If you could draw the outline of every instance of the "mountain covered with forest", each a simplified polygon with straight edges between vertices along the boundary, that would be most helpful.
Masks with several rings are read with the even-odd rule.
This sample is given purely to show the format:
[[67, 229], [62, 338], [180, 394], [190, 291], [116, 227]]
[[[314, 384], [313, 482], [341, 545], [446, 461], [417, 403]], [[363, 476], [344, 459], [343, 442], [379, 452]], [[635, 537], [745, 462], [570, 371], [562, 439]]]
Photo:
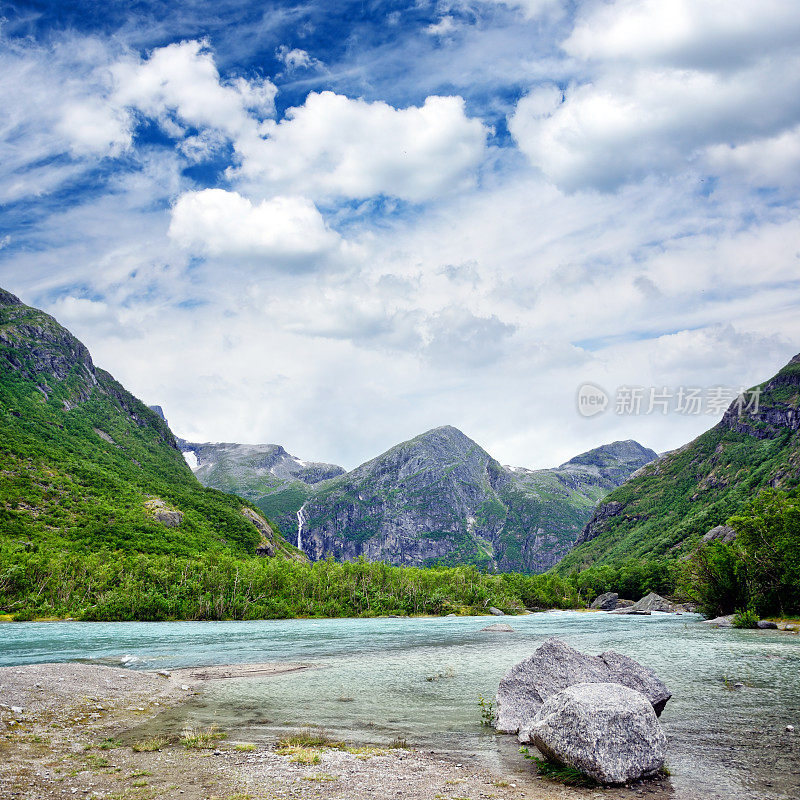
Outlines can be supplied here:
[[569, 550], [598, 501], [643, 466], [656, 458], [656, 453], [632, 441], [615, 442], [582, 454], [554, 469], [533, 470], [503, 466], [463, 432], [451, 426], [442, 426], [403, 442], [349, 472], [312, 485], [294, 481], [254, 501], [314, 561], [331, 556], [338, 560], [366, 559], [399, 565], [474, 564], [496, 571], [543, 572], [558, 562]]
[[166, 422], [94, 363], [87, 348], [51, 316], [26, 305], [10, 293], [0, 289], [0, 529], [4, 546], [92, 551], [103, 550], [190, 555], [205, 552], [300, 556], [269, 524], [257, 509], [238, 497], [202, 486], [191, 472]]
[[596, 564], [617, 564], [626, 559], [681, 558], [691, 552], [711, 530], [723, 524], [764, 490], [793, 491], [800, 481], [800, 355], [796, 355], [770, 379], [753, 387], [732, 403], [717, 424], [691, 442], [651, 463], [602, 500], [578, 538], [575, 549], [559, 564], [559, 570], [566, 572]]

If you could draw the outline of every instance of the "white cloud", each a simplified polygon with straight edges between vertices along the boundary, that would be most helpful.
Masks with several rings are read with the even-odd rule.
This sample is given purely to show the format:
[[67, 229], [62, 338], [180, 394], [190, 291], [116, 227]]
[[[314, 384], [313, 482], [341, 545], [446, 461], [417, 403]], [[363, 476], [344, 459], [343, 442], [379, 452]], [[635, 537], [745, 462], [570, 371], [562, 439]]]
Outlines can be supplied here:
[[760, 58], [785, 46], [796, 47], [800, 29], [800, 15], [795, 0], [668, 0], [615, 0], [608, 3], [588, 3], [563, 47], [570, 55], [583, 59], [610, 60], [629, 60], [692, 68], [735, 67], [755, 57]]
[[[570, 54], [583, 61], [584, 75], [562, 89], [540, 85], [520, 101], [508, 124], [520, 148], [549, 179], [568, 192], [588, 187], [608, 191], [651, 174], [675, 174], [693, 168], [701, 172], [722, 164], [721, 148], [746, 148], [738, 153], [739, 162], [750, 152], [746, 147], [758, 140], [782, 140], [774, 149], [787, 149], [781, 137], [800, 123], [800, 17], [794, 3], [769, 0], [764, 3], [746, 2], [736, 6], [714, 0], [667, 3], [644, 0], [625, 0], [608, 4], [591, 5], [563, 46]], [[738, 46], [751, 32], [757, 48]], [[723, 57], [729, 52], [738, 53], [738, 58]]]
[[267, 139], [250, 142], [243, 149], [244, 158], [241, 169], [233, 174], [258, 185], [284, 191], [289, 188], [315, 197], [338, 196], [362, 198], [383, 194], [419, 202], [466, 188], [474, 182], [474, 172], [484, 156], [487, 129], [479, 120], [466, 117], [463, 98], [429, 96], [422, 106], [398, 109], [384, 102], [367, 102], [326, 91], [309, 94], [302, 106], [289, 109], [281, 122], [267, 121], [261, 128]]
[[519, 9], [527, 19], [535, 19], [547, 16], [561, 16], [564, 11], [564, 0], [481, 0], [482, 2], [498, 4]]
[[[249, 112], [264, 116], [273, 113], [276, 87], [266, 79], [247, 80], [240, 78], [230, 82], [222, 82], [212, 53], [205, 42], [194, 40], [181, 42], [156, 49], [146, 59], [132, 58], [121, 60], [112, 69], [115, 87], [111, 101], [121, 106], [134, 108], [143, 114], [161, 121], [165, 126], [178, 124], [220, 130], [234, 139], [247, 135], [256, 135], [256, 122]], [[167, 129], [173, 134], [181, 131], [179, 127]]]
[[321, 215], [311, 201], [300, 197], [276, 197], [254, 205], [251, 201], [237, 193], [218, 189], [207, 189], [182, 194], [173, 207], [169, 235], [178, 245], [192, 252], [218, 257], [225, 256], [285, 261], [293, 264], [315, 258], [325, 258], [340, 247], [340, 237], [327, 227]]
[[320, 66], [321, 62], [317, 59], [311, 56], [307, 51], [297, 48], [291, 48], [286, 45], [281, 45], [276, 52], [276, 57], [285, 64], [287, 71], [291, 72], [297, 70]]

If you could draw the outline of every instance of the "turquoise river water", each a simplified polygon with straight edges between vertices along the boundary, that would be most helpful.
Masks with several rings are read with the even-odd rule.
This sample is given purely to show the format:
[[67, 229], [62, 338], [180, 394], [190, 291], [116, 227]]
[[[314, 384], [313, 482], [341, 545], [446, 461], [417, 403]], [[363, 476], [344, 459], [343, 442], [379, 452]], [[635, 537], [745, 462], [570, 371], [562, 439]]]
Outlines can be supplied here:
[[549, 612], [507, 619], [516, 630], [513, 634], [482, 633], [491, 618], [351, 619], [235, 622], [105, 623], [29, 623], [0, 625], [0, 666], [88, 659], [140, 669], [166, 669], [190, 666], [280, 661], [304, 662], [313, 668], [273, 677], [255, 677], [211, 682], [200, 699], [163, 714], [154, 724], [178, 730], [186, 724], [220, 724], [239, 740], [270, 740], [287, 727], [322, 726], [332, 735], [351, 741], [384, 743], [399, 737], [420, 748], [472, 757], [513, 775], [530, 769], [512, 737], [496, 735], [480, 725], [479, 694], [491, 699], [503, 674], [549, 636], [557, 636], [584, 652], [597, 653], [612, 648], [653, 668], [674, 693], [661, 718], [669, 740], [670, 796], [678, 799], [715, 798], [722, 800], [800, 798], [800, 636], [774, 631], [744, 631], [710, 628], [693, 615], [614, 616], [603, 613]]

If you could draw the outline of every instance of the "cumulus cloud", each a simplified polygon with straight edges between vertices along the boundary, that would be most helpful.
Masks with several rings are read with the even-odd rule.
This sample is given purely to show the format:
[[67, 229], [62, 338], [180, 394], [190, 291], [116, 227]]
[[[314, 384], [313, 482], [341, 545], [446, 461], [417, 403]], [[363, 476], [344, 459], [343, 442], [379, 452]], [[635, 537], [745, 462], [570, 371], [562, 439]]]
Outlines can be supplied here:
[[[520, 101], [508, 124], [521, 150], [552, 182], [569, 191], [588, 187], [608, 191], [651, 174], [673, 174], [692, 167], [702, 171], [724, 162], [719, 147], [737, 147], [780, 137], [800, 123], [800, 19], [795, 4], [784, 0], [738, 4], [736, 9], [716, 0], [662, 4], [651, 0], [623, 0], [608, 4], [591, 6], [564, 44], [565, 51], [584, 62], [584, 73], [564, 88], [540, 85]], [[752, 32], [747, 46], [738, 46]]]
[[206, 189], [182, 194], [173, 207], [169, 233], [170, 238], [180, 246], [194, 253], [213, 256], [232, 256], [288, 262], [292, 265], [329, 255], [339, 248], [340, 237], [327, 227], [321, 215], [311, 201], [300, 197], [277, 197], [255, 204], [238, 193], [217, 189]]
[[796, 48], [800, 27], [800, 20], [794, 0], [737, 0], [736, 4], [724, 0], [613, 0], [615, 2], [587, 4], [574, 29], [563, 45], [568, 54], [583, 59], [606, 60], [629, 60], [688, 68], [731, 68], [785, 47]]
[[285, 65], [288, 72], [320, 66], [321, 62], [317, 59], [313, 57], [305, 50], [298, 48], [291, 48], [286, 45], [281, 45], [276, 52], [276, 57]]
[[256, 134], [256, 122], [249, 112], [261, 117], [273, 113], [277, 88], [267, 79], [248, 80], [241, 78], [226, 82], [221, 79], [213, 55], [206, 42], [194, 40], [172, 44], [155, 50], [146, 58], [130, 58], [119, 61], [112, 69], [115, 86], [111, 101], [121, 106], [134, 108], [144, 115], [157, 119], [172, 133], [179, 133], [184, 126], [221, 130], [233, 139]]
[[261, 127], [266, 138], [246, 148], [241, 168], [233, 175], [280, 189], [291, 187], [310, 196], [364, 198], [381, 194], [419, 202], [462, 189], [473, 183], [475, 170], [484, 156], [488, 131], [481, 121], [467, 117], [463, 98], [429, 96], [422, 106], [399, 109], [383, 102], [368, 102], [325, 91], [310, 93], [302, 106], [289, 109], [281, 122], [268, 121]]

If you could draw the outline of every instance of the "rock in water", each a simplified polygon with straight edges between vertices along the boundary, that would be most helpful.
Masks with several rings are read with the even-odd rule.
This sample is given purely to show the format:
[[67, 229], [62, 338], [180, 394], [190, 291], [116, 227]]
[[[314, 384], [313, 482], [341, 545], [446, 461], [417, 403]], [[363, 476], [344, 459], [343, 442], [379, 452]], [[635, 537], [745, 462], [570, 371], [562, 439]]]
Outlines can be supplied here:
[[760, 629], [776, 629], [778, 628], [777, 624], [773, 621], [767, 620], [761, 620], [757, 622], [757, 627]]
[[537, 648], [531, 656], [513, 667], [500, 682], [496, 698], [497, 713], [495, 727], [500, 732], [517, 734], [520, 742], [528, 742], [535, 717], [544, 702], [569, 686], [581, 683], [616, 683], [641, 692], [650, 702], [656, 714], [660, 714], [672, 694], [652, 670], [625, 656], [609, 650], [598, 656], [584, 655], [557, 638], [550, 638]]
[[504, 633], [510, 633], [515, 631], [509, 624], [505, 623], [496, 623], [481, 629], [481, 632]]
[[632, 606], [632, 610], [637, 611], [648, 611], [669, 612], [671, 613], [675, 611], [675, 605], [670, 601], [653, 592], [651, 592]]
[[617, 607], [619, 597], [618, 593], [612, 592], [607, 592], [600, 595], [594, 600], [590, 606], [591, 609], [599, 610], [612, 611]]
[[666, 739], [651, 704], [640, 692], [615, 683], [581, 683], [569, 687], [546, 700], [540, 709], [532, 730], [534, 745], [548, 758], [573, 767], [602, 783], [624, 783], [654, 774], [663, 767], [666, 754]]
[[490, 614], [497, 616], [501, 616], [505, 615], [504, 612], [499, 609], [495, 607], [489, 607], [488, 610]]

